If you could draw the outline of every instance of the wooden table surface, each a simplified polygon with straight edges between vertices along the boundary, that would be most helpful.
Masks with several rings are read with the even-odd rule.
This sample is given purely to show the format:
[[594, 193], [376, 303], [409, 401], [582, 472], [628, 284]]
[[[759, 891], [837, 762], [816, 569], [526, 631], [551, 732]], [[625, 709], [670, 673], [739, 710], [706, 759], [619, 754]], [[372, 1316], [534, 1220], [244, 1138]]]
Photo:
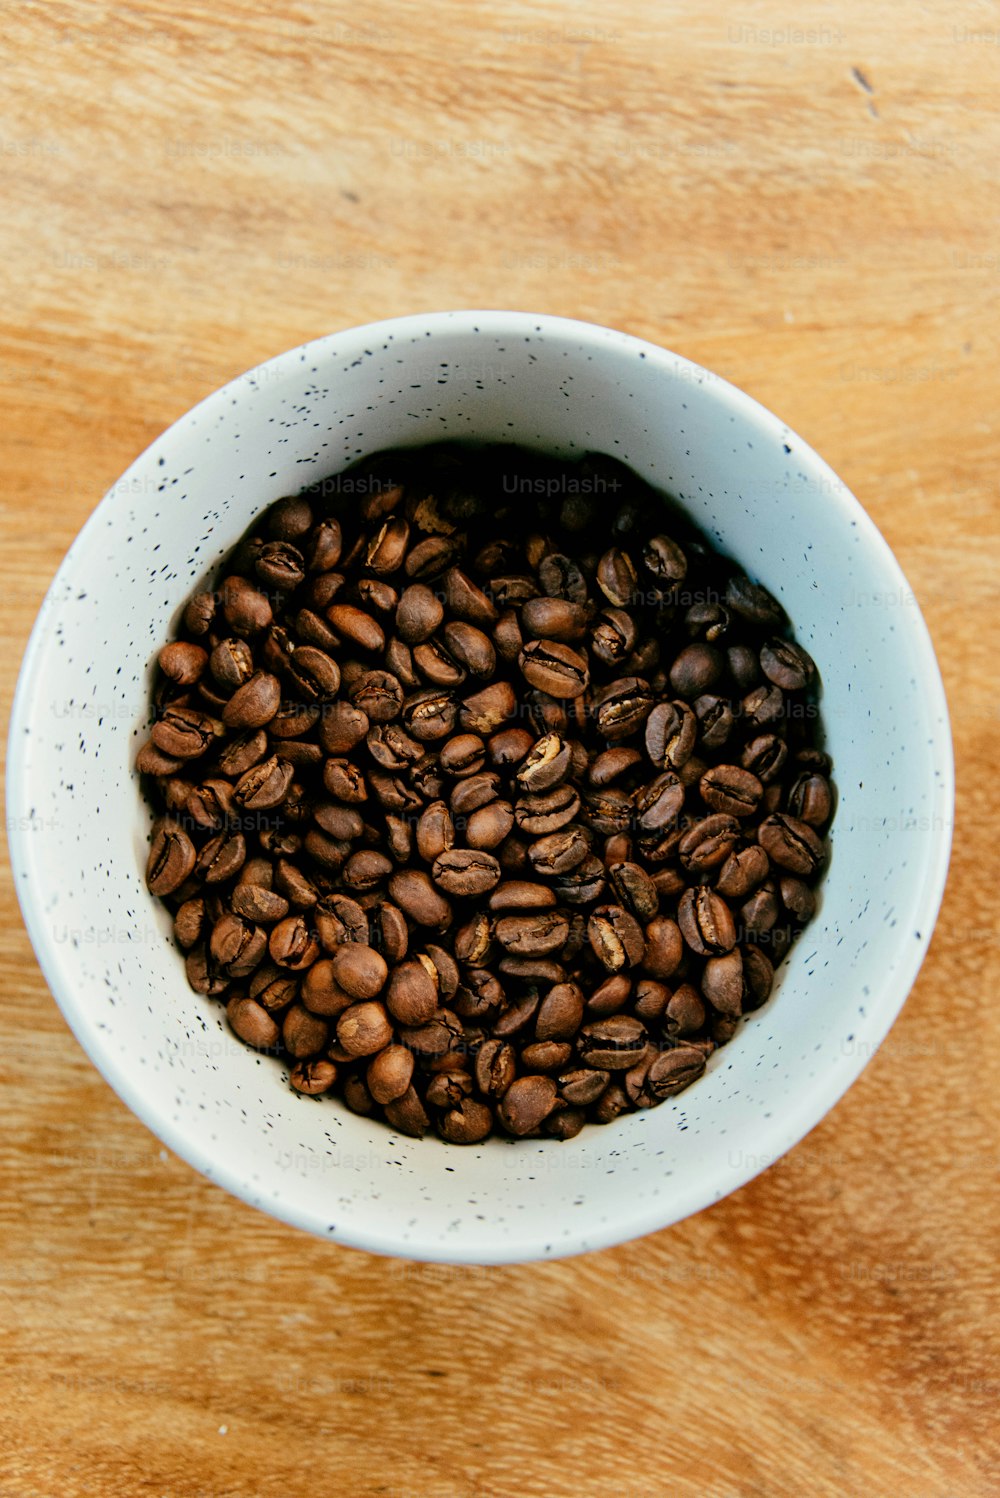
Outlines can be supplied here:
[[3, 419], [0, 684], [7, 709], [29, 626], [66, 548], [105, 490], [154, 436], [210, 390], [272, 354], [330, 330], [412, 310], [505, 306], [591, 318], [654, 339], [714, 368], [778, 411], [829, 459], [862, 500], [898, 555], [931, 627], [950, 698], [958, 763], [957, 839], [942, 916], [917, 986], [886, 1044], [850, 1093], [791, 1155], [707, 1213], [644, 1240], [576, 1260], [487, 1271], [386, 1261], [309, 1239], [230, 1198], [165, 1151], [106, 1086], [69, 1033], [38, 971], [5, 869], [1, 907], [0, 1492], [4, 1498], [275, 1498], [308, 1493], [426, 1498], [894, 1495], [959, 1498], [997, 1493], [996, 1167], [998, 1162], [997, 565], [1000, 16], [994, 6], [747, 3], [722, 16], [689, 0], [475, 5], [469, 0], [365, 4], [50, 3], [5, 6], [0, 72], [0, 375]]

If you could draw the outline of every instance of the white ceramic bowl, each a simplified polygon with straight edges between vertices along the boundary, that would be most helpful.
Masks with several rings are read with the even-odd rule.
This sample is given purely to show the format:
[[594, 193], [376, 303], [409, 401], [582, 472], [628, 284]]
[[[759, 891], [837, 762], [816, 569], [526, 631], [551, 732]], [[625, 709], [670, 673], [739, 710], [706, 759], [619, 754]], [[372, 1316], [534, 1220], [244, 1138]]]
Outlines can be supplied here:
[[[8, 823], [17, 887], [30, 936], [51, 990], [88, 1055], [127, 1104], [176, 1153], [247, 1202], [334, 1241], [409, 1257], [486, 1263], [565, 1255], [616, 1243], [667, 1225], [722, 1198], [782, 1155], [822, 1118], [862, 1070], [904, 1003], [928, 944], [946, 877], [953, 803], [953, 767], [945, 697], [929, 637], [905, 579], [878, 530], [832, 471], [783, 422], [717, 376], [663, 349], [603, 327], [517, 312], [455, 312], [398, 319], [332, 335], [273, 359], [213, 394], [158, 438], [103, 499], [73, 545], [46, 598], [24, 659], [10, 729]], [[494, 1140], [470, 1149], [402, 1137], [327, 1100], [298, 1097], [283, 1083], [280, 1063], [249, 1051], [228, 1033], [222, 1007], [189, 991], [166, 911], [147, 894], [143, 880], [149, 818], [131, 762], [147, 727], [151, 663], [189, 595], [260, 510], [278, 497], [378, 449], [449, 438], [517, 441], [563, 454], [602, 449], [677, 497], [710, 537], [781, 598], [823, 677], [822, 705], [839, 796], [821, 910], [782, 968], [773, 996], [710, 1061], [706, 1076], [676, 1100], [563, 1142]]]

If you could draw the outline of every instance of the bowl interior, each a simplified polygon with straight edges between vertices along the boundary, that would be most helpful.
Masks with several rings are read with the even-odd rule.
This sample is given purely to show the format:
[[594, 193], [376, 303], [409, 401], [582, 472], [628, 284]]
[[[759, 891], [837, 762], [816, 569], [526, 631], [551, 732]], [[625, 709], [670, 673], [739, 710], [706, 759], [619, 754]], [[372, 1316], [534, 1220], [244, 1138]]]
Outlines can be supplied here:
[[[158, 439], [108, 494], [76, 541], [47, 596], [25, 661], [11, 728], [8, 810], [16, 877], [28, 927], [49, 983], [87, 1052], [133, 1109], [174, 1151], [252, 1203], [332, 1239], [411, 1256], [496, 1261], [581, 1251], [659, 1227], [719, 1198], [769, 1164], [819, 1120], [876, 1049], [907, 993], [928, 941], [947, 868], [952, 796], [950, 738], [937, 665], [911, 592], [881, 537], [832, 472], [787, 427], [723, 381], [665, 351], [606, 329], [521, 313], [458, 313], [399, 320], [325, 338], [264, 365], [209, 398]], [[221, 1007], [188, 991], [166, 912], [147, 895], [142, 878], [149, 820], [131, 764], [147, 726], [151, 662], [189, 593], [272, 500], [380, 448], [448, 438], [516, 441], [559, 453], [606, 451], [673, 495], [716, 543], [780, 597], [823, 677], [822, 707], [839, 800], [820, 912], [781, 969], [774, 996], [711, 1061], [705, 1077], [677, 1100], [561, 1143], [492, 1141], [466, 1150], [399, 1136], [332, 1103], [293, 1095], [276, 1060], [256, 1056], [229, 1035]]]

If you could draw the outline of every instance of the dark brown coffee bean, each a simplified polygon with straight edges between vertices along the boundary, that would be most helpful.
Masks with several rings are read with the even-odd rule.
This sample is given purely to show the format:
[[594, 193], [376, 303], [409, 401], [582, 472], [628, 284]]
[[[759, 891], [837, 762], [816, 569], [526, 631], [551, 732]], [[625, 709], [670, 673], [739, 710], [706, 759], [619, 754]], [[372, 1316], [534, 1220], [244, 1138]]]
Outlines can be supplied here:
[[387, 723], [399, 715], [404, 703], [402, 686], [392, 674], [386, 671], [374, 669], [365, 672], [351, 684], [348, 693], [352, 704], [363, 712], [371, 723]]
[[292, 915], [278, 923], [272, 930], [268, 945], [271, 958], [278, 966], [300, 972], [310, 966], [320, 955], [319, 944], [302, 915]]
[[570, 823], [580, 810], [580, 798], [571, 784], [563, 783], [552, 790], [534, 795], [528, 794], [520, 797], [515, 804], [515, 821], [520, 831], [529, 836], [540, 836], [559, 831]]
[[645, 1077], [644, 1086], [653, 1101], [659, 1101], [676, 1095], [700, 1077], [704, 1072], [706, 1063], [705, 1056], [695, 1047], [681, 1045], [660, 1053], [650, 1066]]
[[736, 931], [731, 911], [722, 897], [706, 886], [699, 886], [685, 892], [680, 901], [678, 912], [678, 923], [685, 941], [692, 950], [701, 956], [721, 955], [732, 948], [736, 941]]
[[224, 733], [224, 725], [209, 715], [194, 708], [171, 705], [164, 709], [162, 716], [151, 728], [151, 741], [162, 753], [176, 760], [190, 760], [205, 754]]
[[438, 1131], [443, 1139], [452, 1144], [465, 1145], [479, 1143], [489, 1135], [493, 1126], [493, 1113], [488, 1106], [473, 1098], [464, 1098], [438, 1119]]
[[277, 540], [264, 543], [254, 565], [257, 577], [269, 588], [291, 591], [303, 581], [305, 576], [305, 560], [301, 551], [289, 542]]
[[411, 1084], [401, 1097], [393, 1100], [385, 1105], [385, 1117], [391, 1127], [409, 1136], [421, 1138], [429, 1126], [430, 1121], [418, 1094]]
[[277, 1045], [280, 1033], [278, 1025], [262, 1006], [249, 997], [234, 997], [228, 1003], [226, 1013], [230, 1025], [239, 1038], [256, 1049], [269, 1050]]
[[463, 730], [476, 733], [486, 737], [493, 733], [506, 721], [516, 714], [517, 702], [513, 687], [507, 681], [495, 681], [478, 692], [465, 697], [459, 709], [459, 723]]
[[396, 625], [400, 638], [408, 645], [413, 646], [429, 640], [443, 621], [444, 611], [441, 601], [431, 589], [424, 584], [414, 582], [401, 593], [396, 612]]
[[446, 609], [460, 619], [478, 627], [488, 629], [497, 621], [499, 611], [494, 603], [466, 574], [456, 567], [452, 567], [446, 573], [443, 580]]
[[808, 653], [792, 641], [774, 638], [763, 644], [760, 653], [760, 662], [764, 675], [772, 682], [786, 691], [800, 690], [809, 685], [815, 674], [815, 665]]
[[646, 1047], [647, 1033], [642, 1023], [631, 1015], [614, 1014], [583, 1026], [580, 1032], [578, 1047], [581, 1059], [586, 1065], [604, 1071], [628, 1070]]
[[[372, 1056], [390, 1044], [392, 1037], [392, 1027], [382, 1003], [373, 1000], [353, 1004], [340, 1015], [336, 1024], [337, 1041], [349, 1055], [357, 1057]], [[366, 950], [361, 948], [350, 948], [345, 950]]]
[[618, 973], [605, 978], [591, 993], [585, 1004], [588, 1014], [599, 1016], [617, 1013], [627, 1005], [632, 995], [632, 980], [626, 973]]
[[694, 873], [702, 873], [723, 864], [735, 850], [740, 838], [740, 826], [735, 817], [720, 812], [703, 818], [687, 829], [678, 843], [678, 856], [683, 867]]
[[775, 814], [766, 818], [757, 831], [758, 840], [772, 862], [798, 875], [812, 875], [821, 867], [825, 857], [823, 845], [813, 828], [807, 823], [787, 814]]
[[467, 671], [478, 677], [490, 677], [496, 668], [496, 651], [488, 636], [481, 630], [465, 621], [452, 621], [444, 626], [445, 645], [453, 658]]
[[758, 936], [771, 930], [777, 921], [779, 910], [776, 886], [769, 879], [757, 889], [740, 908], [739, 916], [742, 930], [745, 935]]
[[393, 873], [393, 864], [386, 856], [373, 849], [364, 849], [351, 854], [343, 866], [341, 877], [345, 885], [350, 889], [360, 892], [367, 892], [375, 889]]
[[683, 943], [678, 925], [673, 919], [665, 915], [655, 915], [645, 927], [645, 951], [642, 961], [643, 968], [651, 977], [662, 980], [672, 977], [679, 967], [684, 954]]
[[617, 547], [612, 547], [601, 557], [596, 570], [596, 582], [612, 606], [626, 608], [631, 604], [636, 590], [637, 578], [635, 566], [627, 552]]
[[136, 757], [135, 766], [141, 774], [155, 777], [172, 776], [183, 766], [183, 760], [167, 755], [150, 740], [141, 747]]
[[205, 671], [209, 658], [208, 653], [203, 647], [189, 642], [176, 641], [162, 647], [157, 657], [159, 666], [164, 675], [179, 686], [190, 686], [197, 682]]
[[294, 766], [273, 756], [245, 772], [237, 782], [233, 790], [233, 800], [242, 808], [248, 811], [270, 810], [281, 804], [285, 799], [294, 775]]
[[504, 950], [516, 955], [532, 957], [544, 956], [560, 950], [566, 941], [569, 934], [568, 920], [561, 912], [549, 910], [535, 913], [528, 913], [501, 917], [494, 924], [494, 937]]
[[[540, 1041], [562, 1041], [571, 1040], [582, 1023], [584, 1011], [584, 997], [577, 983], [560, 983], [551, 988], [543, 1000], [538, 1010], [535, 1025], [536, 1039]], [[525, 1064], [531, 1065], [526, 1059]]]
[[670, 585], [674, 585], [684, 580], [687, 572], [687, 559], [681, 548], [669, 537], [662, 534], [652, 537], [643, 550], [643, 562], [647, 569], [657, 578]]
[[641, 763], [642, 757], [638, 750], [622, 746], [608, 749], [600, 753], [589, 763], [587, 777], [590, 784], [598, 788], [605, 787]]
[[408, 695], [402, 705], [403, 724], [413, 738], [422, 743], [433, 742], [447, 737], [453, 733], [459, 713], [458, 704], [450, 691], [439, 687], [433, 687]]
[[470, 849], [488, 851], [497, 849], [504, 841], [514, 826], [514, 809], [509, 801], [497, 800], [484, 807], [476, 809], [469, 817], [465, 829], [465, 839]]
[[234, 634], [242, 638], [251, 638], [269, 628], [273, 621], [273, 612], [267, 597], [244, 578], [236, 576], [224, 579], [220, 589], [222, 608], [225, 619]]
[[287, 916], [289, 909], [289, 902], [275, 891], [241, 883], [234, 890], [231, 897], [231, 905], [235, 913], [257, 923], [269, 925]]
[[452, 1054], [458, 1052], [464, 1043], [464, 1033], [460, 1019], [450, 1010], [440, 1007], [428, 1021], [416, 1027], [403, 1026], [399, 1027], [399, 1039], [425, 1061], [448, 1056], [450, 1066]]
[[394, 873], [389, 880], [388, 888], [391, 899], [412, 920], [418, 924], [443, 931], [452, 923], [452, 907], [432, 882], [428, 874], [422, 870], [410, 869]]
[[334, 1062], [324, 1059], [299, 1062], [290, 1072], [289, 1080], [292, 1087], [297, 1091], [305, 1095], [312, 1096], [320, 1095], [331, 1090], [337, 1079], [337, 1068]]
[[340, 987], [335, 978], [332, 960], [328, 958], [319, 958], [305, 971], [301, 980], [301, 1000], [310, 1011], [323, 1016], [335, 1018], [356, 1002], [355, 998]]
[[649, 921], [658, 911], [659, 895], [648, 873], [638, 863], [623, 861], [609, 865], [608, 872], [611, 887], [620, 904], [641, 922]]
[[614, 669], [630, 657], [636, 645], [638, 636], [636, 623], [633, 617], [621, 609], [609, 608], [601, 611], [592, 627], [590, 637], [593, 654], [604, 666]]
[[678, 697], [689, 699], [698, 697], [705, 693], [721, 678], [724, 668], [724, 658], [716, 647], [702, 643], [694, 643], [683, 648], [670, 666], [669, 677], [671, 687]]
[[574, 1070], [562, 1073], [557, 1080], [559, 1096], [572, 1106], [585, 1107], [597, 1101], [607, 1087], [610, 1080], [609, 1072], [598, 1069], [587, 1068]]
[[785, 705], [783, 693], [777, 686], [763, 684], [754, 688], [743, 697], [741, 704], [741, 713], [752, 727], [762, 727], [781, 720], [785, 712]]
[[740, 818], [752, 815], [758, 807], [764, 789], [756, 776], [736, 765], [722, 764], [709, 769], [700, 778], [699, 787], [702, 798], [714, 811]]
[[520, 617], [522, 629], [530, 638], [547, 639], [570, 644], [581, 640], [585, 637], [591, 614], [590, 606], [559, 598], [540, 597], [527, 600], [522, 607]]
[[726, 606], [743, 618], [756, 625], [780, 627], [787, 621], [781, 606], [765, 588], [752, 582], [744, 574], [735, 574], [728, 582], [725, 595]]
[[520, 1057], [522, 1065], [530, 1072], [544, 1072], [561, 1070], [570, 1062], [574, 1050], [570, 1043], [551, 1040], [528, 1042], [523, 1046]]
[[215, 616], [217, 603], [216, 595], [211, 592], [200, 592], [195, 594], [186, 606], [183, 617], [183, 624], [186, 631], [199, 637], [205, 635], [210, 630]]
[[716, 1010], [723, 1014], [737, 1017], [741, 1013], [744, 984], [743, 975], [743, 959], [739, 949], [735, 949], [722, 956], [709, 958], [705, 965], [701, 980], [702, 992]]
[[385, 1000], [390, 1015], [402, 1025], [419, 1026], [428, 1022], [436, 1011], [438, 1003], [437, 987], [421, 963], [414, 959], [409, 959], [395, 967], [389, 977]]
[[329, 1025], [325, 1019], [312, 1013], [301, 1004], [293, 1004], [284, 1014], [281, 1030], [282, 1043], [290, 1055], [297, 1060], [315, 1055], [327, 1045], [329, 1038]]
[[459, 777], [479, 773], [486, 763], [486, 752], [483, 740], [476, 734], [459, 734], [446, 741], [439, 752], [439, 761], [441, 769], [448, 774]]
[[[705, 1006], [697, 990], [690, 984], [681, 984], [670, 996], [664, 1012], [663, 1024], [666, 1035], [684, 1037], [693, 1035], [704, 1027], [706, 1016]], [[726, 959], [708, 959], [713, 962]]]
[[660, 833], [675, 822], [684, 804], [684, 788], [674, 770], [667, 770], [633, 792], [632, 801], [641, 833]]
[[791, 815], [815, 828], [820, 828], [830, 819], [833, 807], [831, 787], [826, 778], [822, 775], [806, 770], [797, 776], [788, 791], [787, 806]]
[[718, 695], [709, 693], [698, 696], [693, 705], [698, 725], [699, 745], [703, 751], [715, 751], [721, 749], [728, 741], [731, 735], [735, 720], [731, 706], [728, 700]]
[[335, 603], [326, 610], [326, 617], [337, 636], [354, 644], [366, 651], [375, 652], [383, 650], [386, 642], [384, 632], [380, 624], [370, 615], [350, 604]]
[[340, 686], [341, 676], [337, 662], [324, 650], [308, 644], [298, 646], [288, 661], [286, 672], [292, 686], [301, 700], [307, 703], [316, 703], [328, 701], [335, 697]]
[[499, 882], [501, 874], [500, 867], [495, 857], [488, 853], [473, 849], [456, 849], [443, 852], [435, 859], [432, 869], [432, 877], [436, 885], [447, 893], [464, 898], [485, 894]]
[[571, 870], [554, 878], [552, 886], [560, 903], [572, 906], [588, 905], [601, 898], [606, 888], [605, 868], [599, 859], [591, 855]]
[[519, 668], [529, 685], [560, 700], [580, 697], [589, 686], [589, 671], [586, 656], [569, 645], [554, 640], [538, 639], [527, 642], [518, 659]]
[[555, 832], [541, 836], [528, 846], [528, 858], [534, 870], [544, 878], [564, 874], [580, 866], [591, 854], [591, 837], [585, 828], [570, 824]]
[[816, 903], [814, 891], [802, 880], [790, 875], [783, 875], [780, 880], [779, 887], [781, 898], [784, 905], [800, 922], [807, 923], [815, 914]]
[[769, 860], [763, 849], [755, 843], [745, 848], [738, 849], [729, 854], [722, 866], [716, 882], [718, 892], [728, 898], [743, 898], [766, 878], [770, 870]]
[[155, 824], [146, 867], [146, 884], [151, 893], [158, 896], [170, 895], [182, 886], [194, 870], [197, 856], [193, 843], [181, 826], [170, 818], [162, 818]]
[[365, 1078], [369, 1091], [376, 1102], [382, 1105], [390, 1103], [402, 1097], [410, 1086], [414, 1069], [414, 1057], [412, 1052], [402, 1045], [391, 1044], [373, 1056], [368, 1064]]
[[547, 733], [533, 743], [528, 753], [523, 758], [516, 773], [516, 779], [525, 791], [535, 794], [551, 790], [565, 780], [571, 769], [572, 755], [571, 745], [556, 733]]
[[589, 918], [587, 929], [590, 944], [596, 958], [608, 971], [616, 972], [625, 967], [633, 967], [642, 962], [645, 950], [645, 943], [642, 928], [632, 915], [618, 905], [605, 905], [596, 908]]
[[616, 742], [637, 732], [642, 728], [653, 707], [653, 696], [648, 682], [639, 677], [627, 676], [612, 682], [595, 693], [593, 699], [597, 732], [607, 740]]
[[556, 1083], [551, 1077], [537, 1074], [523, 1076], [515, 1079], [506, 1090], [497, 1109], [498, 1120], [507, 1132], [516, 1136], [523, 1136], [538, 1128], [555, 1108], [558, 1100]]
[[636, 1017], [641, 1020], [648, 1030], [665, 1021], [668, 1004], [671, 999], [671, 991], [663, 982], [649, 977], [643, 977], [636, 982], [633, 1007]]
[[465, 668], [458, 663], [439, 640], [434, 639], [413, 648], [413, 663], [422, 679], [436, 686], [449, 688], [457, 686], [466, 680], [467, 673]]
[[763, 1004], [771, 992], [774, 971], [771, 961], [757, 946], [749, 945], [740, 949], [743, 960], [743, 970], [744, 982], [743, 1005], [744, 1010], [752, 1010]]
[[367, 736], [370, 724], [366, 714], [362, 709], [343, 700], [324, 706], [318, 724], [318, 732], [321, 745], [327, 754], [334, 756], [346, 755]]
[[246, 842], [244, 834], [226, 829], [220, 832], [204, 844], [197, 857], [194, 869], [194, 876], [210, 885], [225, 883], [239, 872], [246, 858]]
[[388, 976], [388, 969], [385, 959], [371, 947], [358, 943], [348, 943], [337, 947], [332, 956], [333, 974], [340, 987], [357, 999], [372, 999], [382, 990]]

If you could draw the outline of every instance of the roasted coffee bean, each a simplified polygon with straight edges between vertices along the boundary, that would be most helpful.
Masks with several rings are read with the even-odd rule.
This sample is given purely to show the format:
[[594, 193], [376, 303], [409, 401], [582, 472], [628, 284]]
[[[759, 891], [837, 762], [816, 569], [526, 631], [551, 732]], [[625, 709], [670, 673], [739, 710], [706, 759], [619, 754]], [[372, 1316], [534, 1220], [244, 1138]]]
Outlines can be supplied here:
[[522, 631], [529, 636], [538, 639], [548, 639], [566, 643], [573, 643], [581, 640], [585, 637], [592, 610], [586, 605], [559, 598], [539, 597], [527, 600], [522, 607], [520, 617]]
[[736, 574], [729, 579], [725, 594], [725, 603], [731, 610], [755, 625], [768, 626], [782, 626], [786, 621], [784, 610], [768, 591], [742, 574]]
[[557, 1106], [558, 1099], [556, 1083], [550, 1076], [535, 1074], [516, 1078], [505, 1091], [500, 1101], [497, 1111], [498, 1120], [507, 1132], [516, 1136], [524, 1136], [538, 1128]]
[[800, 690], [808, 686], [815, 674], [815, 666], [810, 656], [794, 642], [776, 638], [765, 643], [760, 652], [760, 662], [764, 675], [772, 682], [786, 691]]
[[265, 594], [243, 577], [233, 576], [223, 580], [220, 591], [223, 614], [234, 634], [242, 638], [252, 638], [268, 628], [273, 620], [272, 608]]
[[558, 733], [547, 733], [537, 740], [520, 762], [515, 777], [525, 791], [535, 794], [550, 790], [561, 783], [570, 772], [572, 760], [571, 746]]
[[402, 687], [397, 678], [387, 671], [372, 670], [366, 672], [352, 683], [349, 692], [350, 702], [365, 714], [371, 723], [386, 723], [398, 716], [403, 706], [404, 700]]
[[722, 764], [707, 770], [700, 778], [699, 787], [702, 798], [714, 811], [740, 818], [751, 816], [757, 808], [763, 793], [761, 782], [750, 772], [734, 765]]
[[540, 836], [559, 831], [571, 822], [580, 810], [580, 797], [571, 785], [563, 784], [550, 791], [522, 796], [515, 802], [515, 822], [519, 829], [528, 836]]
[[343, 700], [323, 707], [318, 726], [320, 743], [327, 754], [334, 756], [344, 755], [348, 753], [365, 738], [369, 731], [370, 723], [366, 713], [358, 707]]
[[744, 987], [742, 954], [738, 948], [721, 956], [709, 958], [705, 965], [701, 979], [702, 992], [716, 1010], [723, 1014], [737, 1016], [741, 1013]]
[[269, 940], [268, 946], [271, 959], [281, 967], [297, 971], [307, 969], [320, 955], [320, 945], [302, 915], [294, 915], [284, 919], [273, 928]]
[[311, 1012], [301, 1004], [294, 1004], [285, 1011], [282, 1021], [281, 1037], [284, 1048], [296, 1060], [316, 1055], [327, 1045], [329, 1038], [329, 1025], [325, 1019]]
[[388, 888], [391, 899], [416, 924], [444, 931], [450, 924], [452, 917], [452, 907], [431, 881], [430, 876], [423, 870], [409, 869], [396, 872], [389, 880]]
[[598, 858], [590, 855], [568, 872], [556, 876], [553, 881], [553, 888], [560, 903], [573, 906], [590, 904], [601, 897], [606, 887], [606, 877], [604, 865]]
[[684, 788], [674, 771], [666, 770], [654, 779], [636, 790], [632, 798], [640, 834], [660, 833], [674, 823], [684, 804]]
[[642, 929], [634, 917], [619, 905], [604, 905], [596, 908], [588, 919], [587, 933], [595, 958], [609, 971], [616, 972], [625, 967], [633, 967], [642, 962], [645, 950], [645, 942]]
[[413, 738], [423, 743], [432, 742], [448, 737], [454, 731], [458, 714], [458, 704], [450, 691], [439, 687], [434, 687], [408, 695], [402, 705], [402, 716], [404, 725]]
[[591, 837], [586, 828], [571, 824], [557, 831], [541, 836], [528, 846], [528, 858], [535, 871], [543, 877], [565, 874], [581, 865], [591, 854]]
[[758, 936], [771, 930], [777, 921], [779, 910], [777, 891], [773, 881], [768, 880], [757, 889], [740, 908], [739, 916], [742, 930], [747, 936]]
[[756, 728], [780, 721], [785, 714], [785, 703], [783, 693], [777, 686], [762, 684], [746, 694], [741, 703], [741, 713], [750, 725]]
[[445, 742], [439, 752], [439, 767], [446, 773], [453, 776], [465, 776], [481, 772], [486, 762], [486, 752], [483, 740], [477, 734], [458, 734]]
[[383, 1005], [379, 1001], [370, 1000], [356, 1003], [341, 1013], [337, 1020], [336, 1031], [338, 1044], [352, 1057], [361, 1057], [374, 1055], [390, 1044], [392, 1037], [392, 1027]]
[[645, 1077], [644, 1086], [653, 1100], [658, 1101], [674, 1096], [699, 1078], [705, 1070], [706, 1060], [701, 1051], [693, 1047], [682, 1045], [660, 1052], [650, 1066]]
[[246, 858], [246, 840], [243, 834], [227, 829], [218, 833], [202, 846], [194, 865], [193, 876], [206, 884], [212, 885], [225, 883], [239, 872]]
[[185, 761], [199, 757], [207, 752], [224, 732], [224, 725], [209, 715], [193, 708], [181, 706], [168, 706], [150, 731], [153, 744], [163, 753], [174, 759]]
[[664, 914], [657, 914], [649, 921], [644, 930], [645, 951], [642, 961], [643, 969], [652, 977], [662, 980], [672, 977], [681, 964], [684, 953], [681, 933], [676, 921]]
[[637, 583], [637, 578], [635, 566], [627, 552], [616, 546], [605, 552], [598, 563], [596, 574], [597, 584], [612, 606], [627, 608], [633, 600]]
[[493, 889], [500, 880], [501, 870], [496, 858], [488, 853], [473, 849], [456, 849], [443, 852], [435, 859], [432, 869], [432, 877], [435, 883], [447, 893], [463, 898], [482, 895]]
[[270, 810], [280, 805], [286, 796], [294, 775], [294, 767], [286, 761], [273, 756], [245, 772], [237, 782], [233, 790], [233, 800], [242, 808], [248, 811]]
[[644, 548], [642, 554], [644, 565], [657, 578], [672, 586], [684, 580], [687, 572], [687, 558], [676, 542], [662, 533], [651, 538]]
[[597, 731], [605, 739], [616, 742], [637, 732], [642, 728], [653, 706], [653, 695], [648, 682], [639, 677], [630, 676], [617, 679], [594, 694], [593, 702], [596, 716]]
[[678, 912], [678, 924], [685, 941], [694, 952], [701, 956], [722, 955], [736, 944], [736, 931], [731, 911], [721, 896], [706, 886], [699, 886], [685, 892], [680, 901]]
[[787, 806], [791, 815], [815, 828], [822, 827], [828, 820], [832, 811], [832, 794], [830, 785], [824, 776], [807, 770], [797, 776], [788, 791]]
[[784, 905], [800, 922], [807, 923], [815, 914], [816, 903], [814, 892], [802, 879], [789, 875], [784, 875], [780, 878], [779, 887], [781, 898]]
[[773, 980], [773, 966], [770, 960], [758, 946], [749, 945], [741, 948], [744, 982], [743, 1005], [745, 1010], [755, 1009], [765, 1002], [771, 991]]
[[560, 950], [568, 938], [569, 928], [567, 918], [558, 911], [547, 910], [542, 912], [503, 916], [497, 920], [494, 927], [495, 939], [504, 950], [516, 955], [532, 957], [545, 956]]
[[421, 1138], [431, 1123], [416, 1090], [411, 1085], [401, 1097], [393, 1100], [385, 1105], [385, 1117], [390, 1126], [409, 1136]]
[[331, 1090], [337, 1079], [337, 1068], [334, 1062], [324, 1059], [316, 1059], [309, 1061], [301, 1061], [291, 1070], [289, 1078], [290, 1084], [296, 1091], [309, 1096], [316, 1096]]
[[758, 840], [772, 862], [793, 873], [808, 876], [816, 873], [822, 865], [825, 855], [822, 843], [813, 828], [807, 823], [787, 814], [775, 814], [766, 818], [758, 830]]
[[170, 895], [182, 886], [194, 870], [197, 854], [194, 846], [187, 834], [180, 825], [168, 818], [164, 818], [155, 824], [146, 867], [146, 884], [152, 894], [160, 896]]
[[651, 712], [645, 722], [645, 747], [650, 758], [659, 768], [678, 770], [692, 757], [697, 739], [698, 725], [694, 712], [685, 702], [660, 702]]
[[718, 892], [728, 898], [743, 898], [766, 878], [771, 867], [767, 855], [759, 845], [754, 844], [730, 853], [721, 867], [716, 883]]
[[702, 751], [719, 750], [729, 741], [734, 723], [734, 715], [728, 699], [709, 693], [698, 696], [693, 705], [698, 727], [699, 745]]
[[228, 1002], [226, 1014], [230, 1025], [239, 1038], [256, 1049], [269, 1050], [277, 1045], [280, 1033], [277, 1023], [260, 1004], [248, 997], [234, 997]]
[[611, 864], [608, 868], [610, 884], [621, 905], [641, 922], [649, 921], [657, 912], [659, 905], [659, 895], [648, 873], [637, 863], [625, 861]]
[[400, 1044], [390, 1044], [373, 1056], [367, 1067], [365, 1078], [370, 1095], [378, 1103], [384, 1105], [402, 1097], [410, 1086], [414, 1070], [414, 1054]]
[[580, 697], [589, 686], [589, 673], [586, 656], [568, 645], [555, 640], [537, 639], [528, 642], [518, 658], [518, 664], [525, 679], [530, 685], [560, 700]]
[[517, 702], [513, 687], [507, 681], [496, 681], [479, 691], [463, 698], [459, 711], [459, 723], [463, 729], [486, 737], [494, 732], [517, 712]]
[[678, 843], [678, 856], [683, 867], [695, 874], [699, 874], [723, 864], [735, 850], [740, 837], [740, 826], [735, 817], [721, 812], [703, 818], [688, 828]]
[[408, 1026], [419, 1026], [428, 1022], [436, 1011], [438, 1003], [438, 988], [421, 963], [413, 958], [398, 964], [390, 975], [385, 997], [385, 1004], [391, 1016], [401, 1024]]
[[717, 648], [703, 643], [693, 643], [683, 648], [670, 666], [669, 677], [671, 688], [678, 697], [689, 699], [696, 698], [707, 692], [721, 678], [724, 667], [724, 659]]
[[617, 1071], [629, 1069], [646, 1047], [647, 1033], [642, 1023], [635, 1017], [623, 1014], [615, 1014], [582, 1026], [577, 1047], [585, 1065], [604, 1071]]

